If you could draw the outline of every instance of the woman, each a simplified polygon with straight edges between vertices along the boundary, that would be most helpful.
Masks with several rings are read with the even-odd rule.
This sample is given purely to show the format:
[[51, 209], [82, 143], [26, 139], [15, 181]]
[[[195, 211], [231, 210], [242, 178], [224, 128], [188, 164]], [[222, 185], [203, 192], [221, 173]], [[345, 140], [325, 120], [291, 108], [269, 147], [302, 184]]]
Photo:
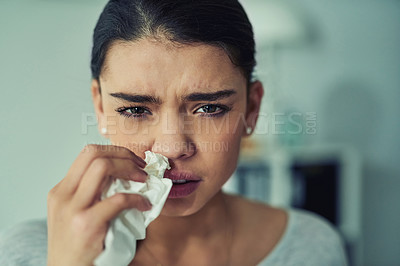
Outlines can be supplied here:
[[[174, 184], [160, 216], [148, 226], [146, 239], [139, 242], [132, 265], [344, 265], [345, 261], [338, 235], [327, 223], [305, 212], [279, 209], [222, 193], [221, 188], [236, 168], [242, 138], [250, 135], [255, 126], [263, 93], [262, 83], [251, 78], [255, 63], [255, 47], [251, 25], [241, 5], [235, 0], [198, 0], [194, 1], [174, 0], [110, 0], [101, 15], [94, 31], [91, 67], [93, 79], [91, 89], [100, 131], [114, 145], [104, 146], [88, 145], [78, 156], [64, 179], [51, 190], [48, 197], [48, 241], [43, 237], [47, 226], [43, 223], [27, 224], [2, 239], [3, 261], [35, 263], [47, 261], [48, 265], [90, 265], [101, 252], [109, 222], [123, 210], [134, 208], [143, 211], [151, 209], [150, 201], [138, 195], [118, 194], [101, 201], [100, 194], [114, 177], [142, 182], [146, 180], [144, 153], [147, 149], [168, 157], [171, 168], [164, 176], [172, 179]], [[48, 244], [47, 252], [42, 248]]]

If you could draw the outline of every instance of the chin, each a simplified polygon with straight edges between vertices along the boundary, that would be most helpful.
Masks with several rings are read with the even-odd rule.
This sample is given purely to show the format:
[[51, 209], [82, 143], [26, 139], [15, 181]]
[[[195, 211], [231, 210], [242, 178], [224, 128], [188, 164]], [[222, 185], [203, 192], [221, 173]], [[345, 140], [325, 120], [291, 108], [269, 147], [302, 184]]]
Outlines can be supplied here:
[[167, 200], [162, 210], [160, 215], [164, 216], [173, 217], [180, 217], [189, 216], [199, 211], [203, 206], [204, 205], [196, 204], [196, 199], [184, 198], [170, 198], [172, 199], [167, 199]]
[[160, 214], [160, 215], [164, 216], [173, 217], [183, 217], [192, 215], [197, 213], [201, 211], [206, 205], [211, 204], [214, 198], [221, 190], [219, 189], [209, 194], [207, 192], [206, 194], [200, 190], [196, 191], [192, 194], [186, 197], [178, 198], [168, 198]]

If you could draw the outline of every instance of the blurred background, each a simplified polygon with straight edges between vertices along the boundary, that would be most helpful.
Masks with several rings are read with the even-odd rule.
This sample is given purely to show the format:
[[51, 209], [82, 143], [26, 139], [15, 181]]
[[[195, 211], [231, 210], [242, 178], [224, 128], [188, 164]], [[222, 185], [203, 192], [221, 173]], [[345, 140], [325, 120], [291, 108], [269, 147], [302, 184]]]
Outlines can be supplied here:
[[[264, 83], [266, 91], [258, 126], [253, 136], [244, 142], [238, 170], [225, 187], [227, 191], [244, 194], [250, 198], [270, 203], [277, 206], [303, 208], [320, 214], [333, 223], [344, 238], [351, 265], [400, 265], [400, 163], [400, 120], [400, 6], [400, 1], [391, 0], [335, 1], [303, 0], [290, 1], [254, 0], [241, 0], [255, 28], [258, 52], [256, 77]], [[0, 0], [0, 167], [0, 230], [5, 230], [17, 222], [46, 217], [46, 194], [62, 178], [83, 146], [89, 143], [106, 143], [97, 132], [96, 121], [91, 102], [89, 66], [92, 30], [106, 0]]]

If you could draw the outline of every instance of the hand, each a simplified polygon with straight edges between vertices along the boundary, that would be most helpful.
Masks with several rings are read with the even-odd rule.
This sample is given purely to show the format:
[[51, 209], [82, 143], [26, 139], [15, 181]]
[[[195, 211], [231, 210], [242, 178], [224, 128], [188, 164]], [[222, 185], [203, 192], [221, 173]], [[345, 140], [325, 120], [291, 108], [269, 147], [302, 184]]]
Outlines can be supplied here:
[[143, 211], [151, 209], [150, 201], [139, 195], [118, 193], [102, 201], [100, 199], [102, 191], [116, 178], [131, 180], [142, 182], [146, 181], [147, 175], [143, 170], [146, 164], [142, 159], [126, 148], [114, 146], [88, 145], [82, 151], [72, 165], [65, 178], [52, 189], [48, 195], [48, 266], [69, 265], [92, 265], [95, 258], [102, 252], [109, 221], [118, 215], [122, 210], [134, 208]]

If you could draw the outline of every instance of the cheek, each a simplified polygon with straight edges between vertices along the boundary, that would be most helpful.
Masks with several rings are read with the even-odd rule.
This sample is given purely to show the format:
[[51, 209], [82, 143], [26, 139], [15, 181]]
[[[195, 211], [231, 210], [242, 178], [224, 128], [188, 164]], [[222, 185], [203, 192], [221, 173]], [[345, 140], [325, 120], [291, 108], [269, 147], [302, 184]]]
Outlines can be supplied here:
[[[231, 145], [236, 146], [237, 142], [241, 139], [242, 133], [244, 129], [245, 123], [245, 117], [243, 113], [238, 111], [234, 111], [229, 113], [222, 117], [215, 119], [205, 119], [201, 124], [200, 122], [196, 132], [202, 136], [206, 136], [206, 139], [215, 143], [219, 142]], [[234, 148], [233, 146], [228, 148]]]
[[137, 155], [143, 158], [145, 157], [144, 152], [147, 150], [151, 149], [150, 140], [150, 136], [148, 128], [144, 123], [139, 123], [130, 118], [125, 117], [116, 113], [113, 109], [107, 111], [105, 116], [108, 133], [106, 134], [112, 145], [121, 146], [127, 148], [133, 152]]
[[210, 127], [210, 130], [206, 132], [202, 130], [201, 134], [197, 134], [198, 138], [196, 142], [199, 150], [207, 166], [213, 171], [210, 175], [214, 176], [218, 180], [223, 183], [231, 176], [235, 169], [237, 164], [242, 136], [243, 124], [240, 117], [240, 113], [232, 113], [224, 119], [220, 119], [219, 121], [214, 121], [215, 128]]

